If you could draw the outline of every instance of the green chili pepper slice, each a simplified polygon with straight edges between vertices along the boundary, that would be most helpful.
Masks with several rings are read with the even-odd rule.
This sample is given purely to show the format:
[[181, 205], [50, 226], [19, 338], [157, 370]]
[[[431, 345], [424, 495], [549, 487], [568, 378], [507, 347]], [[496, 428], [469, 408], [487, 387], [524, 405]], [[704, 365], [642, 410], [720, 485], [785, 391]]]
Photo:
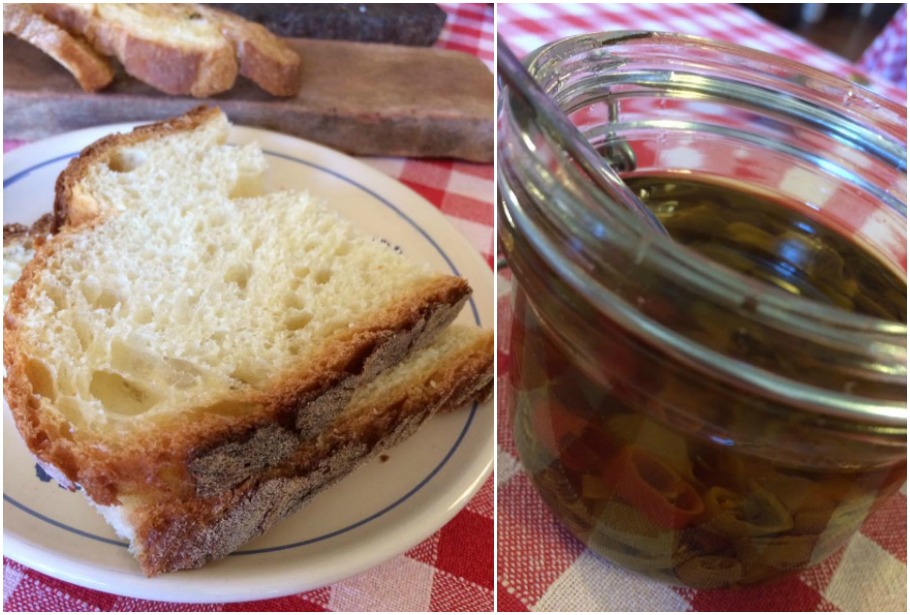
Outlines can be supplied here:
[[705, 495], [705, 505], [711, 519], [705, 524], [708, 528], [728, 536], [761, 536], [786, 531], [793, 527], [792, 516], [776, 497], [753, 482], [745, 495], [717, 486], [710, 488]]

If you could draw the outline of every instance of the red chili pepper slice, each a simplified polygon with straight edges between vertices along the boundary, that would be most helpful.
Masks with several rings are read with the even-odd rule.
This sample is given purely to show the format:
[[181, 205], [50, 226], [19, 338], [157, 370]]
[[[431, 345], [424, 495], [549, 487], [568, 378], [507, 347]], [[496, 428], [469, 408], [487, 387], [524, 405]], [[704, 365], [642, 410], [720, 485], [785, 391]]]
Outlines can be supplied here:
[[562, 404], [554, 400], [535, 406], [531, 418], [532, 428], [538, 440], [553, 458], [557, 458], [566, 467], [577, 472], [594, 473], [611, 454], [615, 447], [612, 440], [604, 431], [584, 417], [570, 410]]
[[552, 401], [548, 403], [540, 403], [533, 408], [531, 420], [533, 431], [541, 445], [555, 458], [559, 458], [562, 448], [561, 442], [568, 436], [575, 440], [582, 434], [586, 426], [585, 419], [569, 411], [560, 404]]
[[686, 526], [692, 519], [704, 511], [704, 503], [694, 488], [677, 472], [662, 460], [645, 450], [635, 446], [630, 445], [622, 448], [610, 461], [604, 471], [604, 479], [613, 486], [615, 493], [620, 497], [637, 508], [649, 520], [659, 526], [672, 529], [679, 529]]

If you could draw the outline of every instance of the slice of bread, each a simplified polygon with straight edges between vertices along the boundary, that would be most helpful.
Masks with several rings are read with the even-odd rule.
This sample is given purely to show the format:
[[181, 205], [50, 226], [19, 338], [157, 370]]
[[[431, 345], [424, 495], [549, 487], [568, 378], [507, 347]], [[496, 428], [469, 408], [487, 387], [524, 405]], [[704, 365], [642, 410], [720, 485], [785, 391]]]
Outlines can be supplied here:
[[219, 28], [226, 39], [233, 45], [239, 64], [239, 74], [247, 78], [272, 95], [284, 97], [296, 95], [301, 88], [301, 59], [293, 49], [263, 26], [245, 19], [236, 14], [200, 4], [196, 4], [194, 10]]
[[100, 4], [72, 3], [43, 5], [42, 10], [47, 18], [70, 31], [80, 34], [100, 53], [117, 59], [128, 74], [168, 94], [207, 97], [229, 90], [237, 79], [238, 65], [234, 49], [215, 25], [194, 13], [191, 5], [165, 4]]
[[[120, 536], [130, 541], [130, 549], [147, 577], [197, 567], [228, 555], [305, 505], [311, 499], [362, 464], [410, 436], [433, 413], [457, 410], [473, 400], [481, 402], [491, 397], [493, 384], [493, 339], [492, 332], [453, 323], [427, 347], [417, 350], [404, 362], [389, 369], [355, 392], [349, 404], [320, 434], [303, 443], [283, 462], [243, 481], [239, 486], [210, 497], [169, 498], [147, 493], [123, 497], [118, 505], [99, 505], [87, 498]], [[43, 241], [50, 231], [50, 214], [32, 226], [8, 225], [4, 227], [4, 305], [10, 288], [33, 256], [36, 241]]]
[[214, 496], [158, 500], [147, 497], [124, 498], [120, 506], [96, 507], [120, 535], [130, 541], [130, 550], [147, 576], [194, 568], [231, 553], [309, 502], [313, 497], [348, 474], [363, 463], [413, 434], [426, 419], [436, 412], [458, 409], [475, 399], [486, 400], [492, 393], [493, 337], [491, 332], [453, 323], [430, 345], [358, 390], [348, 406], [320, 435], [300, 447], [283, 463], [243, 482], [236, 488]]
[[262, 26], [235, 15], [199, 4], [48, 3], [33, 6], [49, 21], [70, 33], [86, 39], [93, 49], [106, 56], [116, 58], [128, 74], [167, 94], [188, 95], [199, 98], [213, 96], [231, 89], [240, 73], [274, 96], [293, 96], [299, 91], [301, 75], [300, 57], [285, 42]]
[[133, 496], [167, 499], [216, 496], [281, 463], [333, 421], [357, 389], [431, 340], [452, 321], [471, 292], [465, 280], [417, 266], [380, 241], [363, 236], [348, 222], [298, 192], [261, 193], [265, 159], [257, 145], [225, 145], [229, 124], [220, 110], [200, 108], [180, 118], [100, 140], [75, 158], [58, 179], [55, 212], [59, 232], [39, 246], [10, 295], [4, 322], [5, 395], [19, 430], [30, 449], [65, 486], [79, 485], [98, 506], [117, 505]]
[[74, 76], [82, 89], [87, 92], [94, 92], [104, 88], [112, 82], [115, 74], [110, 62], [96, 51], [82, 39], [74, 36], [62, 28], [44, 18], [32, 4], [3, 3], [3, 31], [13, 35], [33, 45], [56, 60]]

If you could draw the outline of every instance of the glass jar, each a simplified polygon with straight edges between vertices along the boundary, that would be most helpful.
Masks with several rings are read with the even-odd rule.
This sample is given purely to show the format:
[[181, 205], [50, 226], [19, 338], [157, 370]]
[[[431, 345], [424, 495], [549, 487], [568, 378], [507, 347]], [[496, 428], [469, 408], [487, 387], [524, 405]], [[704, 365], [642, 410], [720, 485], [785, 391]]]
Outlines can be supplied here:
[[[543, 47], [525, 59], [529, 70], [626, 181], [659, 177], [663, 198], [657, 206], [661, 216], [675, 209], [672, 191], [692, 179], [747, 197], [714, 200], [712, 216], [693, 217], [694, 225], [716, 225], [715, 236], [771, 243], [769, 270], [803, 270], [817, 285], [838, 287], [822, 301], [789, 289], [785, 276], [767, 283], [681, 241], [655, 236], [589, 180], [503, 90], [499, 111], [498, 175], [500, 244], [514, 276], [508, 400], [513, 434], [521, 461], [545, 502], [577, 537], [612, 562], [665, 582], [701, 588], [751, 585], [812, 566], [843, 545], [876, 507], [906, 482], [906, 109], [822, 72], [764, 53], [688, 36], [641, 32], [613, 32], [572, 37]], [[904, 291], [857, 289], [838, 251], [814, 242], [830, 230], [869, 257], [858, 276], [886, 274]], [[728, 210], [749, 218], [750, 195], [758, 195], [803, 218], [772, 231], [726, 218]], [[890, 306], [889, 318], [875, 316], [877, 304]], [[694, 195], [682, 196], [698, 211], [698, 183]]]

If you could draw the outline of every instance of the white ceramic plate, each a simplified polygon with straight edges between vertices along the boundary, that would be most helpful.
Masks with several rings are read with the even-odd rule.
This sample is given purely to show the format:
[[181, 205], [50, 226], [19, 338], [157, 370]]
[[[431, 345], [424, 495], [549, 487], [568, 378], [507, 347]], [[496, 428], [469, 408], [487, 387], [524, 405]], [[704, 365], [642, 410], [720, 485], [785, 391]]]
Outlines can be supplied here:
[[[4, 554], [23, 564], [65, 581], [120, 595], [177, 602], [224, 602], [278, 597], [330, 584], [368, 569], [411, 548], [443, 526], [468, 502], [491, 472], [495, 445], [492, 402], [430, 419], [415, 436], [389, 452], [387, 462], [372, 461], [315, 499], [312, 503], [236, 553], [201, 569], [149, 579], [143, 577], [125, 545], [78, 493], [71, 493], [38, 476], [32, 458], [19, 437], [4, 401]], [[493, 274], [477, 252], [432, 205], [403, 185], [363, 163], [329, 149], [288, 136], [236, 126], [230, 139], [237, 144], [258, 140], [268, 157], [271, 188], [304, 188], [344, 214], [368, 232], [401, 247], [408, 257], [466, 277], [474, 290], [473, 298], [458, 320], [493, 328]], [[54, 183], [59, 172], [81, 148], [104, 135], [129, 129], [131, 125], [116, 125], [79, 131], [27, 145], [4, 156], [4, 222], [29, 223], [52, 208]]]

